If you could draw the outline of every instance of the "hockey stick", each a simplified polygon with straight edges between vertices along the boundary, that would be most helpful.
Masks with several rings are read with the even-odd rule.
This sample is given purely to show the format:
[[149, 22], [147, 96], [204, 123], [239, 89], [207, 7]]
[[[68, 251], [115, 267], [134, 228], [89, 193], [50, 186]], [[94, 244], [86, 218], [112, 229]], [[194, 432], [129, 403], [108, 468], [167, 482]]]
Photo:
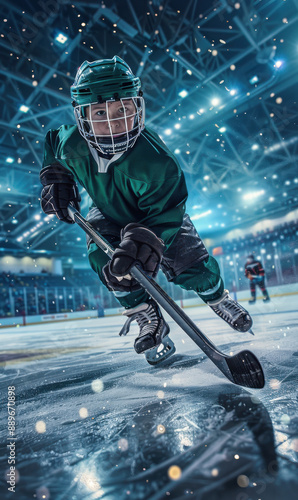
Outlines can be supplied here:
[[[151, 296], [172, 318], [212, 361], [230, 381], [238, 385], [257, 389], [264, 387], [265, 381], [263, 371], [260, 363], [255, 355], [251, 352], [247, 350], [242, 351], [232, 356], [222, 353], [203, 333], [185, 313], [166, 293], [151, 277], [147, 276], [143, 270], [136, 266], [133, 266], [130, 273], [142, 286]], [[71, 217], [92, 239], [100, 249], [106, 253], [110, 258], [113, 254], [113, 248], [92, 226], [75, 208], [69, 205], [68, 210]]]

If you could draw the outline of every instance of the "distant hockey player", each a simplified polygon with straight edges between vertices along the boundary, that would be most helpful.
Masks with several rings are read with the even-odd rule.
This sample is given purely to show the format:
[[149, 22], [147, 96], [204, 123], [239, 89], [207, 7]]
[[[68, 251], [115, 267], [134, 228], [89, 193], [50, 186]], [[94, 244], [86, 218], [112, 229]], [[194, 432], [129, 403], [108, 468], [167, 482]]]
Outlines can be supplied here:
[[264, 297], [263, 302], [267, 302], [271, 300], [270, 299], [268, 292], [265, 285], [265, 271], [260, 261], [255, 258], [253, 254], [248, 255], [246, 264], [245, 265], [245, 275], [250, 281], [251, 298], [249, 301], [250, 305], [256, 302], [256, 284], [260, 287]]
[[225, 321], [237, 331], [244, 332], [251, 328], [252, 320], [248, 312], [231, 298], [224, 286], [216, 260], [209, 254], [185, 210], [185, 204], [188, 195], [183, 173], [176, 158], [154, 131], [145, 126], [145, 106], [140, 79], [133, 74], [129, 66], [118, 55], [112, 58], [83, 63], [78, 70], [71, 91], [72, 102], [77, 125], [61, 125], [57, 130], [49, 130], [46, 136], [43, 165], [40, 175], [42, 185], [41, 202], [43, 211], [48, 214], [55, 214], [62, 222], [73, 223], [66, 208], [71, 201], [79, 211], [80, 197], [76, 181], [84, 187], [91, 199], [90, 209], [87, 219], [105, 238], [117, 248], [111, 261], [90, 239], [87, 243], [90, 265], [107, 288], [114, 293], [128, 317], [123, 329], [128, 332], [131, 321], [136, 320], [139, 326], [139, 334], [134, 343], [136, 353], [142, 353], [159, 345], [170, 331], [157, 304], [129, 275], [130, 268], [137, 263], [151, 276], [156, 277], [160, 265], [168, 280], [188, 290], [193, 290]]

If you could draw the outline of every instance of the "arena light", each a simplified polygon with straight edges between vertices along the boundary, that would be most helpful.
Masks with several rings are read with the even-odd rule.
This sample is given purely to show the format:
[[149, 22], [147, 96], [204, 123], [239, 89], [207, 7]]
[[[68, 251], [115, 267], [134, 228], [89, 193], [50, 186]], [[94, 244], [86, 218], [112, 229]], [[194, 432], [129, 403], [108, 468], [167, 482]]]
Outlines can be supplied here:
[[231, 89], [230, 92], [231, 97], [232, 96], [236, 95], [237, 91], [236, 89]]
[[275, 66], [276, 68], [280, 68], [283, 64], [283, 61], [282, 60], [278, 60], [277, 62], [276, 60]]
[[253, 144], [251, 148], [253, 151], [254, 151], [259, 149], [259, 145], [257, 144]]
[[188, 91], [184, 89], [182, 90], [177, 94], [182, 98], [183, 98], [187, 97], [188, 93]]
[[168, 136], [172, 134], [172, 130], [169, 128], [165, 130], [164, 133], [164, 134]]
[[191, 218], [193, 220], [197, 220], [201, 218], [205, 217], [211, 214], [212, 212], [212, 210], [208, 210], [202, 213], [193, 215]]
[[276, 152], [276, 151], [287, 147], [292, 145], [297, 142], [298, 142], [298, 137], [297, 135], [286, 141], [282, 141], [278, 143], [276, 143], [269, 147], [264, 151], [265, 154], [269, 154], [272, 152]]
[[27, 106], [23, 104], [23, 105], [20, 106], [19, 111], [24, 112], [22, 113], [26, 113], [28, 112], [30, 108]]
[[222, 133], [226, 132], [226, 127], [221, 127], [220, 129], [219, 127], [219, 132]]
[[258, 76], [255, 75], [249, 79], [249, 83], [252, 85], [254, 85], [254, 84], [258, 83], [259, 79]]
[[180, 123], [176, 123], [174, 126], [174, 128], [178, 130], [179, 129], [181, 128], [181, 124]]
[[176, 148], [174, 151], [175, 154], [180, 154], [180, 152], [181, 152], [179, 148]]
[[10, 157], [7, 157], [6, 160], [7, 163], [12, 164], [14, 162], [14, 158]]
[[62, 33], [58, 33], [58, 34], [55, 38], [56, 41], [62, 45], [64, 45], [68, 39], [68, 37]]
[[220, 100], [220, 99], [216, 97], [211, 100], [211, 105], [214, 107], [219, 105], [221, 101]]
[[257, 198], [265, 194], [265, 192], [264, 190], [261, 190], [257, 191], [245, 194], [244, 196], [243, 194], [243, 199], [246, 200], [252, 200]]

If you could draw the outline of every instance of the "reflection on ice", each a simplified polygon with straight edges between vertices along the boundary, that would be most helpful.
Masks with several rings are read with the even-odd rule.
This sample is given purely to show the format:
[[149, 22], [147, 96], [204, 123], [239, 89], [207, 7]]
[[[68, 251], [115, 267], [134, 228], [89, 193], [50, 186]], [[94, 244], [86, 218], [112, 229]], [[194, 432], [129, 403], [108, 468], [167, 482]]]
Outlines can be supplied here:
[[94, 492], [93, 496], [87, 497], [94, 499], [103, 497], [104, 492], [101, 488], [96, 472], [95, 467], [92, 463], [88, 465], [83, 463], [78, 466], [75, 471], [76, 475], [74, 479], [78, 486], [78, 493], [82, 494], [83, 499], [89, 492]]

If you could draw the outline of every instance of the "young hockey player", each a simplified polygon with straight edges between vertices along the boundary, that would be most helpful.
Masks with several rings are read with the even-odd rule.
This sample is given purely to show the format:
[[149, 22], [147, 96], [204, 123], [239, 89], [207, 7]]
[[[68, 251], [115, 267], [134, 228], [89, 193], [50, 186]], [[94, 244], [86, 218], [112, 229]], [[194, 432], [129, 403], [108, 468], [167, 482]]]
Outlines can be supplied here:
[[245, 332], [251, 328], [252, 322], [248, 312], [231, 298], [224, 286], [216, 260], [209, 254], [185, 210], [187, 190], [183, 173], [175, 157], [155, 132], [145, 126], [145, 107], [139, 78], [134, 76], [129, 66], [118, 55], [110, 59], [85, 62], [80, 66], [71, 89], [72, 102], [77, 125], [62, 125], [58, 130], [49, 130], [46, 136], [43, 166], [40, 175], [42, 186], [41, 202], [43, 211], [48, 214], [55, 214], [62, 222], [73, 223], [66, 208], [71, 201], [79, 211], [80, 198], [76, 181], [84, 187], [92, 200], [87, 219], [105, 238], [117, 248], [111, 261], [91, 240], [87, 241], [90, 265], [109, 290], [113, 291], [128, 318], [122, 330], [127, 332], [131, 321], [136, 320], [140, 330], [134, 345], [136, 352], [140, 353], [158, 346], [170, 331], [158, 306], [129, 274], [131, 267], [137, 262], [149, 275], [156, 277], [160, 265], [167, 279], [187, 290], [194, 290], [205, 303], [235, 330]]
[[270, 299], [268, 292], [265, 285], [265, 271], [260, 261], [255, 258], [253, 254], [248, 255], [246, 264], [245, 265], [245, 276], [250, 280], [250, 284], [251, 298], [249, 301], [250, 304], [254, 304], [256, 301], [256, 284], [260, 287], [264, 297], [263, 302], [267, 302], [271, 300]]

